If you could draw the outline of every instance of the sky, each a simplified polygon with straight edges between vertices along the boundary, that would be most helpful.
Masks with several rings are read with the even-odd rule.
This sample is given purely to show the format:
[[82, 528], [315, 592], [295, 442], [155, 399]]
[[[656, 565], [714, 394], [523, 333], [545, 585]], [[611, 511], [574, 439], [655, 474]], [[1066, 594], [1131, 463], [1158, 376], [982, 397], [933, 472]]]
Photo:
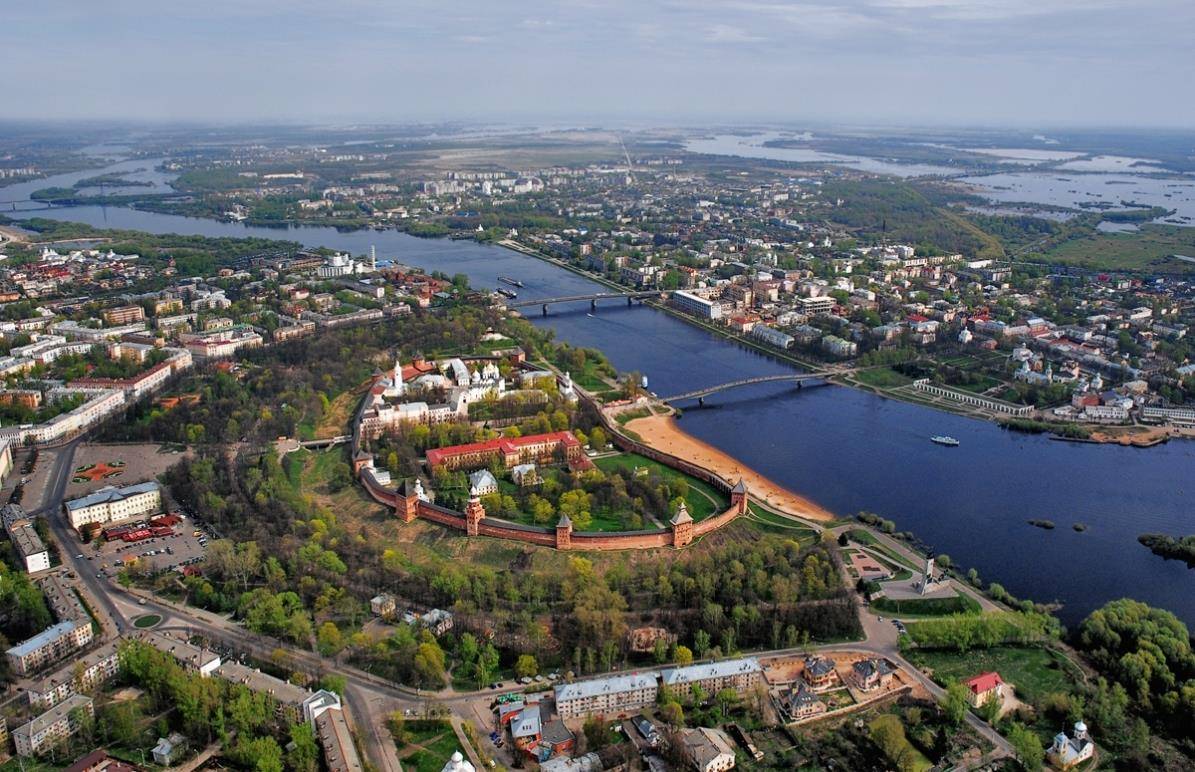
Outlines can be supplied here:
[[875, 125], [1195, 127], [1195, 43], [1195, 2], [1185, 0], [466, 0], [2, 0], [0, 114], [10, 118], [69, 120], [98, 118], [216, 123], [283, 122], [543, 121], [689, 123], [848, 121]]

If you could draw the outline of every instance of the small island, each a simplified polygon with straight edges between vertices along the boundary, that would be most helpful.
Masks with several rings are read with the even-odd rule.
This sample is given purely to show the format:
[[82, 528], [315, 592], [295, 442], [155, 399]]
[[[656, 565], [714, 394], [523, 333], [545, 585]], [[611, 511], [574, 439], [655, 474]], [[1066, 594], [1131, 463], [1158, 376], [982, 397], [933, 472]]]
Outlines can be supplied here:
[[1168, 559], [1183, 560], [1190, 568], [1195, 568], [1195, 535], [1178, 538], [1163, 534], [1148, 533], [1138, 536], [1138, 541], [1156, 555]]
[[1031, 525], [1046, 530], [1052, 530], [1056, 527], [1054, 521], [1043, 519], [1030, 519], [1026, 521]]

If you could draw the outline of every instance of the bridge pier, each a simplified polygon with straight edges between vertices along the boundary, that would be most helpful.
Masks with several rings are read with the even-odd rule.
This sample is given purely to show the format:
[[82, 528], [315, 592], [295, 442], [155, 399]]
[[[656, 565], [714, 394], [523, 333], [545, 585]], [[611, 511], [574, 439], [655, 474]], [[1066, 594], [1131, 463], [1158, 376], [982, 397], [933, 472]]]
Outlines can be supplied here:
[[590, 302], [591, 312], [596, 312], [597, 308], [597, 306], [596, 299], [590, 299]]
[[705, 404], [705, 398], [706, 397], [702, 396], [697, 398], [699, 399], [698, 400], [699, 406], [704, 406]]
[[627, 307], [631, 307], [633, 303], [633, 300], [631, 296], [627, 296], [626, 300], [627, 302]]
[[541, 306], [541, 310], [542, 316], [546, 317], [548, 314], [548, 303], [547, 305], [546, 303]]

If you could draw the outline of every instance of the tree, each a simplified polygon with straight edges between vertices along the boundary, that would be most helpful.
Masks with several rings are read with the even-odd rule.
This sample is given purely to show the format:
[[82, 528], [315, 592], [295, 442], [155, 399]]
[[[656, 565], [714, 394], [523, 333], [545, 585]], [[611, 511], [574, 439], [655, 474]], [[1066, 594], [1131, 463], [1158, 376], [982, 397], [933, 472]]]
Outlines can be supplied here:
[[313, 727], [306, 723], [292, 724], [289, 730], [290, 744], [286, 757], [287, 767], [298, 772], [314, 772], [318, 767], [320, 756], [320, 751], [316, 741]]
[[590, 751], [596, 751], [608, 745], [611, 738], [611, 730], [609, 722], [601, 715], [592, 715], [583, 723], [583, 731], [587, 742], [587, 746]]
[[727, 717], [731, 707], [738, 702], [738, 693], [733, 689], [727, 688], [717, 692], [715, 696], [715, 701], [719, 707], [723, 718]]
[[1031, 730], [1018, 722], [1013, 723], [1007, 734], [1007, 739], [1014, 749], [1016, 756], [1022, 767], [1030, 772], [1038, 772], [1042, 767], [1045, 754], [1040, 738]]
[[961, 725], [970, 707], [969, 694], [968, 688], [960, 682], [954, 681], [947, 686], [945, 698], [942, 707], [948, 722], [956, 727]]
[[283, 751], [276, 741], [270, 736], [251, 738], [242, 735], [230, 751], [229, 755], [235, 762], [256, 772], [283, 772]]
[[537, 661], [532, 655], [527, 654], [519, 655], [515, 668], [516, 674], [521, 678], [528, 677], [532, 677], [538, 674], [539, 668]]
[[711, 642], [710, 636], [705, 630], [699, 629], [694, 635], [694, 648], [699, 658], [705, 658], [710, 648]]
[[493, 680], [498, 671], [500, 662], [498, 650], [491, 644], [487, 643], [480, 651], [475, 666], [475, 671], [479, 690]]
[[915, 769], [916, 753], [906, 737], [904, 729], [898, 717], [892, 714], [884, 714], [873, 720], [870, 726], [870, 737], [875, 744], [892, 762], [900, 771]]
[[683, 726], [685, 721], [683, 708], [678, 701], [673, 700], [666, 703], [660, 708], [659, 714], [661, 719], [672, 728], [677, 729]]
[[674, 652], [673, 659], [677, 665], [684, 666], [691, 664], [693, 661], [693, 652], [687, 647], [683, 645], [677, 645]]
[[405, 716], [402, 710], [396, 710], [387, 715], [387, 726], [396, 744], [400, 747], [406, 744], [407, 740], [407, 735], [405, 723]]
[[591, 504], [591, 496], [581, 488], [576, 490], [568, 491], [561, 495], [558, 502], [558, 509], [561, 515], [567, 515], [572, 521], [576, 530], [586, 530], [592, 520], [590, 512]]

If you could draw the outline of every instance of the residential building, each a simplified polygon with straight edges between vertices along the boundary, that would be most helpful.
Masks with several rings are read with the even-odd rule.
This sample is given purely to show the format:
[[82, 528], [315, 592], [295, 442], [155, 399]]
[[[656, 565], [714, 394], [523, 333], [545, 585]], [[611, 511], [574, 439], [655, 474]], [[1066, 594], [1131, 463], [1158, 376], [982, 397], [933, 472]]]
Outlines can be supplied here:
[[94, 634], [90, 620], [65, 620], [53, 625], [40, 633], [7, 650], [6, 654], [11, 670], [18, 675], [29, 675], [63, 658], [85, 646], [93, 640]]
[[835, 682], [836, 672], [833, 662], [827, 658], [819, 656], [812, 655], [806, 657], [804, 661], [804, 680], [814, 689], [821, 689], [829, 686]]
[[194, 645], [188, 642], [165, 634], [150, 630], [137, 633], [137, 639], [175, 658], [186, 670], [198, 674], [202, 677], [208, 677], [217, 672], [222, 663], [221, 657], [213, 652]]
[[477, 495], [482, 496], [490, 495], [498, 493], [498, 481], [488, 469], [483, 469], [468, 475], [471, 490], [476, 491]]
[[855, 662], [852, 667], [851, 674], [855, 684], [860, 690], [869, 691], [888, 686], [894, 678], [894, 668], [883, 658], [870, 658]]
[[33, 525], [28, 524], [15, 527], [9, 531], [10, 539], [26, 571], [31, 574], [50, 569], [49, 552]]
[[780, 704], [782, 710], [791, 721], [798, 721], [824, 714], [827, 710], [827, 706], [813, 690], [803, 681], [799, 681], [781, 697]]
[[315, 728], [323, 750], [326, 766], [329, 772], [363, 772], [364, 768], [356, 748], [342, 709], [338, 706], [321, 712], [314, 720]]
[[78, 711], [94, 717], [94, 706], [91, 698], [83, 695], [75, 695], [65, 700], [12, 732], [17, 756], [28, 757], [42, 754], [77, 732], [80, 727]]
[[627, 715], [654, 704], [658, 693], [658, 683], [654, 676], [647, 674], [630, 674], [594, 679], [555, 686], [557, 713], [564, 720], [596, 714], [609, 715]]
[[393, 618], [397, 609], [397, 599], [392, 595], [383, 593], [378, 595], [371, 599], [370, 604], [371, 612], [376, 616], [384, 618]]
[[50, 708], [77, 693], [90, 691], [107, 682], [116, 676], [119, 670], [118, 646], [117, 642], [111, 642], [65, 665], [54, 673], [32, 682], [27, 689], [30, 704], [34, 709], [45, 710]]
[[711, 321], [722, 319], [722, 311], [721, 304], [716, 301], [709, 300], [692, 292], [679, 290], [672, 293], [669, 299], [669, 303], [680, 311]]
[[662, 685], [674, 691], [687, 691], [697, 684], [707, 694], [712, 695], [725, 689], [731, 689], [740, 694], [744, 693], [761, 683], [763, 670], [755, 658], [736, 659], [665, 669], [660, 673]]
[[681, 754], [694, 772], [724, 772], [735, 767], [735, 756], [732, 743], [727, 735], [719, 730], [707, 728], [681, 730]]
[[141, 483], [119, 488], [113, 486], [105, 487], [90, 494], [64, 503], [64, 507], [70, 523], [76, 530], [90, 523], [106, 523], [154, 514], [160, 510], [162, 505], [161, 488], [155, 480]]
[[171, 766], [180, 755], [186, 744], [185, 736], [177, 732], [173, 732], [169, 736], [159, 739], [151, 753], [155, 764], [165, 767]]
[[1004, 696], [1004, 683], [999, 674], [995, 671], [982, 673], [965, 681], [964, 686], [968, 688], [970, 703], [977, 708], [994, 698], [998, 703], [1002, 703]]
[[105, 324], [109, 326], [118, 326], [141, 321], [145, 318], [144, 310], [140, 306], [130, 305], [106, 309], [102, 314]]
[[751, 331], [751, 336], [767, 344], [778, 348], [785, 349], [791, 348], [795, 340], [792, 336], [782, 332], [774, 328], [761, 324], [756, 324]]

